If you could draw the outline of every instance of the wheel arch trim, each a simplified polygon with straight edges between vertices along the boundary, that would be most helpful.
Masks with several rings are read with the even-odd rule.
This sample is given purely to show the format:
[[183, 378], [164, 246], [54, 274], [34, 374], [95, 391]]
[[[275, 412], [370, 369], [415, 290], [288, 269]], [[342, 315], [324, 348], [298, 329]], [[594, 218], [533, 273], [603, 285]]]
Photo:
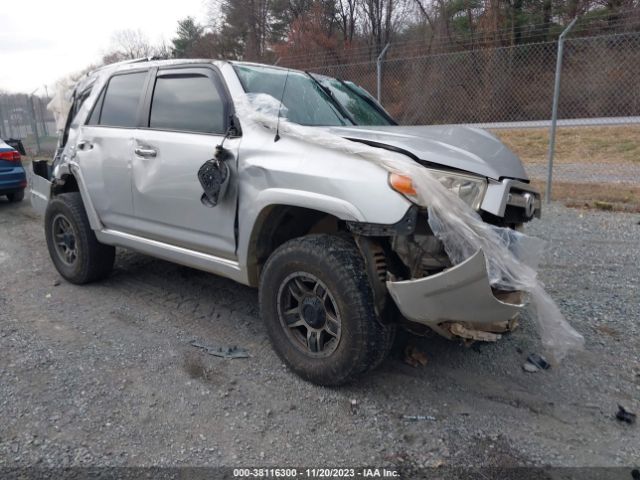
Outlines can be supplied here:
[[72, 160], [69, 164], [69, 171], [75, 179], [79, 189], [91, 228], [95, 231], [102, 230], [104, 227], [96, 211], [90, 196], [83, 176], [79, 165]]
[[239, 212], [241, 217], [238, 251], [238, 257], [240, 264], [246, 265], [250, 285], [257, 284], [256, 259], [252, 257], [256, 247], [255, 243], [263, 226], [260, 220], [272, 209], [278, 207], [287, 207], [302, 208], [333, 216], [341, 220], [350, 221], [364, 221], [364, 216], [360, 210], [352, 204], [341, 199], [318, 193], [282, 188], [270, 188], [260, 192], [249, 206]]

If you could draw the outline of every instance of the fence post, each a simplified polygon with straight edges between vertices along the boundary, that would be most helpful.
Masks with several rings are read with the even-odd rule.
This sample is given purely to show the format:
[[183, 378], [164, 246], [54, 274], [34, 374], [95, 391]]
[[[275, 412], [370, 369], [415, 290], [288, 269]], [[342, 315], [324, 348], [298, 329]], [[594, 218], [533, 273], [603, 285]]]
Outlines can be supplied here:
[[33, 99], [33, 95], [29, 95], [28, 98], [30, 109], [31, 122], [36, 144], [36, 154], [40, 154], [41, 149], [38, 128], [37, 123], [37, 119]]
[[377, 58], [376, 62], [377, 78], [377, 99], [378, 103], [381, 103], [382, 77], [382, 63], [389, 47], [391, 43], [387, 43]]
[[44, 137], [48, 136], [48, 130], [46, 122], [45, 113], [46, 111], [43, 107], [43, 101], [41, 97], [37, 97], [38, 101], [38, 112], [40, 117], [41, 133]]
[[8, 102], [8, 97], [5, 96], [3, 99], [0, 99], [4, 113], [3, 114], [5, 118], [6, 124], [6, 128], [4, 129], [4, 133], [7, 138], [14, 138], [13, 132], [13, 128], [11, 122], [11, 107]]
[[[7, 97], [0, 97], [0, 131], [1, 129], [0, 138], [8, 139], [12, 137], [11, 119], [10, 114], [11, 110], [7, 104]], [[8, 115], [5, 118], [5, 114]], [[1, 136], [4, 135], [4, 137]]]
[[545, 195], [546, 203], [550, 203], [551, 199], [552, 177], [553, 159], [554, 155], [558, 105], [560, 90], [560, 80], [562, 67], [564, 43], [565, 37], [569, 32], [577, 21], [577, 17], [575, 17], [563, 31], [559, 36], [555, 77], [550, 134], [548, 152], [547, 179]]
[[[0, 105], [0, 140], [1, 140], [6, 137], [4, 136], [5, 133], [5, 123], [3, 113], [3, 108], [1, 103]], [[6, 136], [7, 139], [11, 137], [7, 134]]]

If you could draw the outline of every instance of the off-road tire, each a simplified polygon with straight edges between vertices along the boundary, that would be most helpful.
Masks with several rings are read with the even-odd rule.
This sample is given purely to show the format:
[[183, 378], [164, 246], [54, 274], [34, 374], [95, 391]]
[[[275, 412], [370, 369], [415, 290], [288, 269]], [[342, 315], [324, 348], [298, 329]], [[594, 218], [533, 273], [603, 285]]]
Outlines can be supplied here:
[[381, 327], [381, 334], [383, 338], [382, 344], [382, 348], [378, 351], [373, 360], [368, 370], [374, 370], [380, 366], [385, 360], [392, 349], [395, 343], [396, 336], [397, 330], [397, 326], [394, 322]]
[[24, 189], [17, 191], [6, 195], [9, 202], [19, 202], [23, 201], [24, 197]]
[[[48, 249], [52, 260], [59, 273], [68, 281], [75, 284], [83, 284], [102, 279], [109, 275], [113, 267], [115, 256], [115, 248], [98, 242], [89, 222], [80, 193], [76, 192], [59, 194], [49, 202], [45, 215], [45, 233]], [[64, 263], [56, 249], [53, 231], [53, 219], [61, 215], [70, 223], [77, 247], [77, 257], [71, 265]]]
[[[375, 315], [372, 291], [361, 254], [352, 240], [332, 235], [314, 234], [288, 241], [273, 252], [265, 264], [260, 280], [259, 299], [261, 313], [268, 335], [277, 354], [290, 369], [306, 380], [323, 386], [336, 386], [350, 382], [359, 375], [379, 365], [386, 356], [393, 343], [394, 325], [384, 326]], [[315, 358], [296, 347], [281, 322], [278, 312], [278, 292], [288, 277], [297, 272], [309, 273], [323, 282], [335, 300], [341, 320], [341, 336], [335, 351], [325, 358]]]

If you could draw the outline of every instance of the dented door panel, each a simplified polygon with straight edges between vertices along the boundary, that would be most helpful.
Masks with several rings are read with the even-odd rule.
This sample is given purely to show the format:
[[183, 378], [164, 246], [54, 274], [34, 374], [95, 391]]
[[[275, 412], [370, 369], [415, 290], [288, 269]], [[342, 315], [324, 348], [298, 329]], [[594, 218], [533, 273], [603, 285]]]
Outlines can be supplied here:
[[[235, 255], [235, 237], [234, 230], [237, 192], [236, 162], [239, 139], [228, 139], [225, 143], [225, 148], [233, 153], [232, 157], [226, 160], [231, 172], [228, 188], [224, 196], [214, 208], [202, 202], [203, 189], [197, 177], [198, 170], [205, 162], [213, 157], [216, 147], [222, 140], [223, 136], [176, 132], [145, 130], [137, 130], [132, 150], [139, 150], [133, 156], [133, 198], [135, 218], [128, 227], [146, 237], [229, 258]], [[156, 153], [145, 156], [146, 149]]]
[[75, 154], [74, 161], [78, 164], [84, 180], [86, 189], [94, 207], [103, 224], [109, 228], [125, 229], [130, 224], [133, 217], [133, 204], [131, 188], [131, 159], [134, 129], [130, 129], [99, 126], [81, 126], [75, 145]]

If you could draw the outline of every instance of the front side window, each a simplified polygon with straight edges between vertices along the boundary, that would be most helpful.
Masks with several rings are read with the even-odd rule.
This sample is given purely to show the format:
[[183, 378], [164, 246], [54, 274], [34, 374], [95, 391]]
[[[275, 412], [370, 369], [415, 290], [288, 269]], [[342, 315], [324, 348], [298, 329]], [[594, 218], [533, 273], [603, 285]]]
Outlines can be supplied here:
[[225, 107], [219, 91], [212, 79], [203, 75], [169, 75], [158, 77], [155, 83], [149, 121], [149, 127], [155, 129], [184, 131], [214, 134], [223, 134], [225, 129]]
[[119, 75], [112, 77], [107, 88], [101, 111], [99, 124], [107, 126], [124, 127], [135, 127], [137, 123], [138, 104], [142, 93], [147, 72], [140, 72], [131, 74]]

